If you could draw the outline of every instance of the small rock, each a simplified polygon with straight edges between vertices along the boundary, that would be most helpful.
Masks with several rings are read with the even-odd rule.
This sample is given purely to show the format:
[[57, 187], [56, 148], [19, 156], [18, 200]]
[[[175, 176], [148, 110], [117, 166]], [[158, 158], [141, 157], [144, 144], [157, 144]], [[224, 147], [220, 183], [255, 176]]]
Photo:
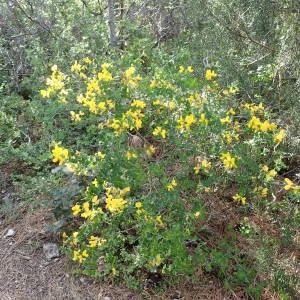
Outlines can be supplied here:
[[111, 300], [111, 297], [107, 296], [106, 296], [102, 299], [105, 300]]
[[80, 277], [80, 279], [79, 279], [81, 283], [85, 283], [85, 278], [84, 277]]
[[8, 229], [7, 234], [6, 232], [5, 237], [11, 237], [15, 235], [15, 231], [12, 229]]
[[182, 299], [182, 296], [180, 291], [175, 291], [171, 298], [173, 300], [177, 300]]
[[45, 255], [48, 260], [59, 257], [59, 250], [57, 244], [53, 243], [47, 243], [43, 245], [43, 251]]

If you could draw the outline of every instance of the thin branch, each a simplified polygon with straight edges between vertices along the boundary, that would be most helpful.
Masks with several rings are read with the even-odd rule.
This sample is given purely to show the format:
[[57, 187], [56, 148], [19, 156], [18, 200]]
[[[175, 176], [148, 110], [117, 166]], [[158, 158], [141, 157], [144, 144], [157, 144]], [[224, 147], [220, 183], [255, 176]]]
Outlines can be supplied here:
[[98, 12], [95, 11], [90, 8], [85, 0], [81, 0], [81, 1], [85, 7], [86, 7], [89, 12], [90, 13], [95, 16], [102, 16], [103, 14], [103, 10], [101, 10]]
[[270, 51], [275, 52], [276, 50], [253, 38], [244, 30], [244, 34], [239, 31], [236, 30], [238, 29], [233, 29], [229, 26], [231, 25], [226, 24], [223, 22], [208, 8], [208, 9], [210, 13], [217, 21], [220, 24], [231, 33], [237, 36], [245, 39], [250, 41], [255, 44]]

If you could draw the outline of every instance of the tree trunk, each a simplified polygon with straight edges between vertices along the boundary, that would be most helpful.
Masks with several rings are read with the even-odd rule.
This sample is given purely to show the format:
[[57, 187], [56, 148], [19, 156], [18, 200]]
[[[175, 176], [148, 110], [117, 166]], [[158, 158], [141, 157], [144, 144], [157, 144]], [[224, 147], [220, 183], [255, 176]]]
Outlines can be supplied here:
[[115, 0], [108, 0], [108, 22], [110, 34], [110, 44], [112, 47], [116, 47], [117, 45], [118, 39], [116, 33], [116, 26], [114, 9], [115, 5]]

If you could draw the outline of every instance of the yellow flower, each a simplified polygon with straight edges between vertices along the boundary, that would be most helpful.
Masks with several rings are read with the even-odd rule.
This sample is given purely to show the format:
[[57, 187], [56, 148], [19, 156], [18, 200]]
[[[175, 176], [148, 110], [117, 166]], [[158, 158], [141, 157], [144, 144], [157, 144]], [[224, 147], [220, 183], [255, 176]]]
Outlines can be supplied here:
[[94, 248], [95, 247], [97, 246], [98, 242], [98, 238], [94, 237], [96, 236], [91, 236], [89, 240], [89, 243], [90, 247]]
[[227, 113], [229, 115], [235, 115], [236, 113], [234, 109], [232, 108], [231, 107]]
[[81, 212], [81, 208], [80, 205], [77, 204], [72, 207], [72, 211], [73, 215], [77, 215]]
[[292, 189], [293, 185], [294, 185], [293, 180], [292, 182], [289, 178], [285, 178], [284, 181], [286, 185], [285, 184], [284, 189], [288, 191], [288, 190]]
[[71, 71], [74, 72], [79, 72], [84, 69], [83, 66], [80, 65], [77, 60], [75, 60], [73, 65], [71, 67]]
[[97, 186], [98, 188], [99, 184], [96, 178], [91, 182], [96, 188]]
[[261, 122], [260, 119], [254, 116], [253, 115], [251, 119], [248, 123], [248, 127], [252, 129], [256, 132], [258, 132], [260, 129]]
[[217, 74], [213, 71], [209, 69], [207, 70], [206, 71], [205, 76], [206, 80], [211, 81], [209, 80], [213, 80], [216, 76], [217, 78]]
[[243, 205], [247, 204], [246, 203], [246, 197], [243, 197], [238, 194], [237, 194], [232, 197], [234, 201], [238, 203], [238, 204], [241, 203]]
[[268, 182], [272, 180], [277, 174], [277, 173], [274, 169], [270, 170], [269, 170], [268, 166], [264, 165], [260, 167], [262, 168], [262, 169], [265, 173], [266, 181]]
[[133, 153], [129, 151], [128, 152], [127, 150], [126, 155], [127, 160], [135, 159], [139, 157], [138, 156], [136, 153]]
[[84, 202], [82, 206], [83, 214], [82, 212], [81, 217], [85, 218], [89, 218], [89, 216], [92, 220], [93, 219], [92, 214], [92, 210], [91, 212], [89, 202], [85, 202], [85, 204]]
[[194, 217], [197, 218], [202, 214], [198, 211], [194, 213]]
[[81, 256], [82, 254], [82, 257], [86, 258], [90, 255], [87, 253], [87, 250], [83, 250]]
[[174, 187], [178, 186], [177, 185], [177, 183], [175, 179], [173, 178], [171, 182], [167, 187], [168, 192], [169, 191], [174, 190]]
[[193, 73], [194, 71], [192, 67], [193, 66], [188, 66], [187, 70], [189, 73]]
[[138, 81], [142, 79], [140, 76], [135, 76], [134, 78], [135, 71], [136, 71], [134, 67], [129, 67], [123, 74], [122, 82], [129, 85], [134, 86], [138, 84]]
[[150, 145], [146, 150], [146, 155], [148, 156], [152, 156], [152, 154], [154, 154], [156, 150], [156, 148], [152, 145]]
[[93, 204], [98, 205], [100, 201], [97, 195], [93, 197], [91, 201], [92, 201]]
[[291, 191], [295, 194], [299, 194], [300, 192], [300, 186], [299, 186], [294, 183], [289, 178], [285, 178], [284, 181], [286, 185], [285, 184], [284, 189], [288, 191], [291, 190], [293, 190]]
[[156, 222], [157, 223], [161, 226], [165, 225], [164, 224], [161, 218], [161, 216], [157, 216], [155, 220]]
[[112, 195], [108, 195], [106, 198], [106, 209], [107, 209], [113, 214], [122, 212], [124, 210], [127, 203], [127, 202], [125, 199], [121, 198], [113, 198]]
[[82, 262], [83, 259], [81, 255], [80, 254], [80, 250], [74, 250], [73, 252], [73, 256], [72, 260], [75, 261], [79, 260], [77, 261]]
[[265, 121], [261, 123], [260, 126], [260, 130], [263, 132], [272, 131], [276, 129], [277, 127], [278, 126], [274, 123], [270, 123], [267, 121]]
[[98, 152], [94, 154], [102, 159], [104, 159], [106, 156], [106, 154], [99, 151], [100, 152]]
[[220, 120], [221, 124], [231, 124], [232, 121], [229, 116], [224, 117], [226, 118], [221, 118]]
[[239, 90], [239, 88], [237, 87], [230, 87], [229, 92], [229, 93], [234, 94], [238, 92]]
[[191, 125], [197, 122], [196, 121], [196, 120], [192, 114], [185, 117], [185, 126], [187, 130], [190, 130]]
[[40, 93], [43, 98], [49, 98], [50, 97], [50, 93], [53, 91], [50, 89], [46, 89], [48, 90], [40, 90]]
[[159, 126], [155, 128], [152, 134], [155, 136], [159, 136], [160, 135], [164, 140], [166, 137], [166, 131], [165, 129], [161, 129], [163, 128]]
[[138, 209], [137, 208], [136, 213], [139, 215], [145, 212], [145, 210], [143, 209]]
[[186, 69], [182, 66], [180, 66], [179, 69], [179, 73], [183, 73], [185, 70]]
[[203, 124], [208, 125], [209, 120], [206, 118], [206, 114], [205, 113], [201, 113], [199, 122]]
[[197, 164], [194, 168], [194, 172], [195, 174], [199, 174], [201, 168], [200, 164]]
[[87, 64], [92, 64], [92, 60], [88, 57], [86, 57], [82, 60]]
[[274, 137], [274, 141], [275, 143], [279, 143], [284, 139], [285, 135], [285, 130], [280, 130]]
[[254, 192], [260, 193], [258, 194], [263, 198], [267, 197], [268, 193], [268, 188], [265, 188], [261, 186], [256, 187], [254, 188]]
[[67, 160], [69, 158], [69, 154], [68, 150], [64, 148], [57, 145], [56, 144], [53, 150], [52, 149], [53, 160], [51, 160], [55, 163], [58, 162], [60, 166], [61, 165], [62, 165], [66, 159]]
[[136, 208], [141, 208], [142, 207], [142, 203], [140, 202], [136, 202], [135, 205]]
[[157, 254], [153, 260], [152, 259], [151, 265], [156, 266], [157, 266], [161, 265], [162, 261], [162, 259], [160, 255], [161, 254]]
[[53, 72], [57, 72], [58, 70], [58, 69], [57, 65], [53, 65], [51, 68], [52, 73]]
[[225, 169], [232, 169], [237, 168], [236, 161], [237, 157], [232, 157], [229, 152], [225, 153], [221, 153], [220, 157], [223, 162], [225, 166]]
[[79, 121], [81, 120], [81, 116], [82, 116], [85, 114], [81, 111], [80, 110], [78, 114], [77, 115], [74, 111], [70, 111], [71, 116], [71, 120], [75, 121]]
[[140, 108], [142, 109], [146, 107], [146, 106], [145, 102], [144, 102], [140, 100], [134, 100], [131, 104], [132, 107]]

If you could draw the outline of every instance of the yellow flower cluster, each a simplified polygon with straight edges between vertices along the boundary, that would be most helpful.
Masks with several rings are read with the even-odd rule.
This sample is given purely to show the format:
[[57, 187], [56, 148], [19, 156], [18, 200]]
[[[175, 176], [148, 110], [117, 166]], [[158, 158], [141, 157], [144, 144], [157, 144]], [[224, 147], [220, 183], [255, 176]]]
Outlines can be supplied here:
[[207, 126], [209, 122], [210, 121], [206, 118], [206, 114], [205, 113], [201, 113], [199, 121], [201, 124], [205, 124]]
[[150, 261], [150, 265], [158, 267], [159, 266], [162, 264], [163, 260], [160, 254], [157, 254], [154, 259]]
[[86, 70], [86, 67], [81, 65], [81, 63], [80, 65], [76, 59], [71, 67], [71, 71], [74, 72], [80, 72]]
[[136, 212], [139, 216], [140, 215], [144, 213], [146, 211], [141, 207], [143, 206], [142, 202], [136, 202], [135, 205], [136, 210], [137, 208]]
[[228, 89], [226, 89], [221, 92], [226, 96], [230, 94], [236, 94], [239, 90], [239, 88], [237, 87], [231, 87]]
[[[186, 70], [190, 73], [193, 73], [194, 71], [195, 70], [191, 67], [193, 66], [188, 66]], [[179, 73], [183, 73], [185, 71], [185, 67], [181, 66], [179, 68]]]
[[260, 186], [256, 187], [255, 187], [253, 191], [259, 195], [260, 197], [265, 198], [267, 197], [269, 189], [268, 191], [268, 188]]
[[159, 108], [157, 108], [157, 113], [161, 113], [162, 110], [165, 109], [173, 110], [176, 106], [176, 102], [174, 101], [168, 101], [164, 103], [162, 101], [158, 100], [155, 100], [151, 103], [155, 106]]
[[89, 255], [87, 251], [88, 250], [79, 251], [81, 250], [74, 250], [73, 253], [73, 261], [79, 261], [77, 262], [82, 263]]
[[212, 80], [218, 76], [217, 73], [216, 74], [213, 70], [209, 69], [207, 70], [206, 71], [205, 76], [206, 80], [210, 81], [211, 80]]
[[192, 94], [185, 99], [187, 102], [193, 106], [197, 107], [201, 107], [201, 105], [207, 103], [207, 99], [204, 97], [200, 97], [202, 96], [198, 93], [194, 93]]
[[80, 113], [75, 113], [74, 111], [70, 111], [71, 119], [72, 120], [76, 122], [81, 120], [81, 116], [85, 115], [84, 114], [84, 112], [80, 111], [78, 112]]
[[155, 153], [156, 149], [153, 145], [149, 145], [151, 146], [147, 147], [145, 153], [146, 151], [146, 155], [150, 157]]
[[274, 141], [275, 143], [279, 143], [282, 142], [282, 141], [285, 137], [285, 130], [281, 129], [283, 130], [281, 130], [276, 134], [274, 136]]
[[290, 191], [290, 190], [295, 194], [300, 194], [300, 186], [296, 185], [293, 181], [288, 178], [285, 178], [284, 180], [285, 184], [284, 188], [286, 191]]
[[129, 67], [123, 74], [122, 83], [124, 83], [126, 85], [132, 86], [132, 87], [136, 86], [141, 79], [142, 79], [139, 75], [135, 76], [136, 69], [134, 68], [136, 67]]
[[117, 119], [113, 118], [114, 119], [109, 119], [106, 124], [108, 128], [110, 128], [114, 129], [114, 134], [117, 136], [121, 135], [121, 133], [122, 133], [128, 129], [131, 130], [137, 130], [141, 129], [143, 125], [142, 120], [144, 116], [144, 115], [140, 109], [134, 110], [134, 111], [130, 109], [129, 110], [122, 114], [121, 120]]
[[271, 123], [267, 121], [262, 122], [258, 117], [254, 116], [253, 115], [251, 119], [248, 123], [248, 126], [249, 128], [254, 130], [255, 132], [259, 132], [259, 131], [263, 132], [274, 131], [277, 127], [278, 126], [274, 123]]
[[242, 203], [240, 204], [244, 205], [246, 204], [246, 197], [243, 197], [238, 194], [237, 194], [232, 197], [234, 201], [238, 203], [238, 204]]
[[166, 137], [166, 130], [159, 126], [155, 128], [152, 134], [154, 135], [152, 136], [161, 136], [164, 140]]
[[127, 150], [126, 155], [127, 160], [136, 159], [138, 158], [138, 155], [135, 153], [128, 151]]
[[221, 153], [220, 158], [223, 161], [225, 169], [232, 169], [237, 168], [236, 161], [236, 160], [240, 158], [238, 157], [232, 157], [230, 153], [229, 152], [225, 153]]
[[175, 179], [173, 178], [169, 185], [166, 186], [168, 187], [166, 187], [168, 191], [174, 190], [174, 189], [177, 185], [177, 183]]
[[204, 173], [208, 173], [211, 168], [211, 162], [210, 162], [205, 159], [203, 160], [202, 161], [202, 162], [197, 164], [194, 168], [194, 170], [195, 174], [199, 174], [200, 170], [203, 170]]
[[64, 85], [64, 80], [66, 77], [64, 74], [59, 71], [57, 65], [55, 65], [51, 67], [52, 72], [51, 77], [46, 79], [46, 85], [49, 86], [46, 90], [41, 90], [40, 93], [43, 98], [49, 98], [52, 92], [59, 91], [61, 92], [59, 93], [63, 95], [67, 94], [67, 91], [63, 89]]
[[190, 114], [191, 115], [188, 115], [183, 119], [181, 116], [179, 120], [177, 120], [178, 125], [175, 127], [180, 130], [187, 129], [185, 130], [190, 130], [191, 125], [196, 123], [196, 119], [195, 119], [194, 115]]
[[234, 141], [238, 141], [239, 139], [239, 134], [237, 134], [230, 132], [226, 132], [222, 134], [222, 135], [229, 144], [230, 144]]
[[99, 207], [98, 206], [99, 202], [100, 202], [97, 196], [94, 196], [92, 199], [92, 207], [90, 207], [90, 202], [88, 201], [84, 202], [81, 207], [79, 204], [74, 205], [72, 208], [72, 212], [74, 216], [75, 216], [81, 213], [81, 217], [87, 219], [93, 220], [95, 217], [96, 216], [104, 213], [102, 209]]
[[259, 105], [256, 105], [252, 103], [245, 103], [240, 105], [240, 108], [243, 108], [249, 111], [251, 115], [255, 115], [253, 114], [257, 113], [261, 114], [264, 113], [265, 108], [264, 107], [262, 103], [259, 103]]
[[96, 237], [92, 235], [91, 237], [90, 235], [89, 241], [89, 245], [91, 248], [100, 247], [106, 243], [108, 241], [105, 239], [101, 239], [103, 238]]
[[221, 125], [222, 124], [231, 124], [232, 122], [231, 118], [227, 115], [225, 118], [220, 118]]
[[126, 208], [127, 202], [124, 198], [124, 197], [130, 190], [130, 186], [120, 190], [112, 186], [110, 187], [106, 187], [106, 201], [105, 199], [106, 204], [106, 208], [110, 213], [115, 214], [121, 213]]
[[99, 81], [103, 81], [107, 82], [115, 80], [113, 78], [113, 77], [112, 73], [108, 71], [108, 68], [113, 66], [111, 65], [113, 64], [106, 63], [101, 65], [102, 71], [97, 74], [97, 77]]
[[51, 160], [55, 163], [59, 162], [59, 165], [62, 165], [65, 161], [69, 159], [69, 153], [68, 149], [66, 149], [57, 145], [55, 145], [55, 146], [52, 150], [53, 160]]
[[273, 169], [270, 170], [268, 166], [266, 165], [260, 165], [261, 168], [264, 172], [266, 181], [268, 182], [272, 180], [273, 180], [273, 179], [277, 174], [277, 172]]

